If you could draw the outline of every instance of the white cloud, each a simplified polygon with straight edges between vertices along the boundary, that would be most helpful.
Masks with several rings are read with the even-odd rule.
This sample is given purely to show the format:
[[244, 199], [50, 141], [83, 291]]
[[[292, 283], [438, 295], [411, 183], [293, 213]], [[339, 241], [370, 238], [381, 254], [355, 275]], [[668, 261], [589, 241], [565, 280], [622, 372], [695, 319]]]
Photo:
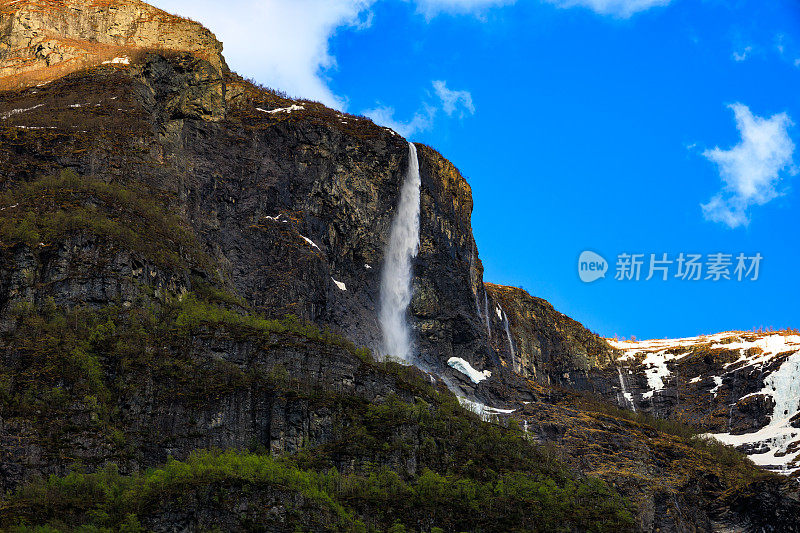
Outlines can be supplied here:
[[741, 62], [746, 60], [750, 55], [752, 51], [752, 46], [746, 46], [740, 51], [734, 51], [732, 55], [733, 60], [737, 62]]
[[325, 75], [336, 66], [336, 59], [330, 54], [329, 39], [342, 27], [362, 28], [369, 25], [370, 15], [369, 9], [375, 0], [242, 0], [227, 2], [216, 0], [150, 0], [159, 8], [198, 20], [214, 32], [224, 44], [226, 57], [232, 69], [246, 76], [252, 76], [262, 83], [296, 96], [318, 100], [327, 105], [342, 109], [347, 102], [332, 92]]
[[427, 104], [423, 104], [422, 108], [414, 114], [411, 120], [404, 122], [394, 118], [395, 109], [388, 106], [379, 106], [375, 108], [364, 111], [363, 114], [371, 119], [377, 124], [392, 129], [402, 136], [407, 138], [418, 132], [427, 130], [431, 128], [433, 124], [433, 120], [436, 113], [436, 108]]
[[488, 8], [514, 4], [516, 0], [415, 0], [419, 11], [429, 18], [441, 13], [459, 14], [476, 13], [480, 13]]
[[[343, 28], [362, 29], [370, 25], [372, 18], [372, 6], [381, 0], [232, 0], [226, 3], [215, 0], [148, 0], [153, 4], [168, 11], [197, 20], [213, 31], [224, 44], [226, 58], [232, 70], [296, 97], [313, 99], [335, 108], [346, 109], [346, 99], [331, 90], [328, 76], [336, 67], [336, 60], [330, 52], [329, 40]], [[516, 0], [407, 0], [416, 3], [419, 12], [430, 18], [440, 13], [461, 14], [480, 14], [490, 8], [513, 4]], [[666, 5], [671, 0], [542, 0], [555, 3], [563, 7], [580, 5], [587, 6], [599, 12], [626, 16], [655, 5]], [[469, 104], [462, 99], [461, 103], [469, 110]]]
[[474, 114], [475, 108], [472, 100], [472, 96], [470, 92], [465, 90], [451, 90], [446, 87], [446, 81], [442, 80], [437, 80], [432, 82], [436, 93], [442, 103], [442, 107], [444, 111], [448, 116], [452, 116], [457, 109], [460, 109], [459, 117], [463, 117], [465, 113]]
[[748, 225], [750, 220], [748, 211], [751, 206], [764, 205], [781, 194], [778, 188], [783, 173], [795, 173], [793, 162], [794, 145], [787, 130], [793, 123], [786, 113], [776, 114], [769, 118], [764, 118], [753, 115], [747, 106], [737, 103], [730, 106], [734, 113], [741, 140], [738, 144], [727, 150], [723, 150], [718, 147], [703, 152], [703, 156], [717, 165], [724, 184], [723, 189], [707, 203], [701, 206], [706, 220], [724, 223], [731, 228]]
[[775, 36], [775, 47], [779, 55], [783, 55], [785, 51], [785, 47], [786, 35], [780, 33]]
[[[409, 137], [418, 132], [429, 130], [433, 126], [434, 118], [439, 109], [439, 105], [432, 105], [426, 101], [409, 121], [401, 121], [395, 118], [395, 111], [393, 107], [380, 105], [362, 112], [366, 116], [372, 119], [375, 123], [392, 129], [404, 137]], [[441, 108], [449, 117], [458, 112], [460, 117], [464, 117], [467, 113], [474, 114], [475, 109], [470, 92], [463, 90], [451, 90], [446, 87], [446, 80], [436, 80], [431, 83], [441, 104]]]
[[602, 15], [610, 15], [625, 18], [629, 17], [638, 12], [643, 11], [658, 6], [664, 6], [669, 4], [671, 0], [545, 0], [560, 7], [565, 8], [581, 6], [586, 7]]

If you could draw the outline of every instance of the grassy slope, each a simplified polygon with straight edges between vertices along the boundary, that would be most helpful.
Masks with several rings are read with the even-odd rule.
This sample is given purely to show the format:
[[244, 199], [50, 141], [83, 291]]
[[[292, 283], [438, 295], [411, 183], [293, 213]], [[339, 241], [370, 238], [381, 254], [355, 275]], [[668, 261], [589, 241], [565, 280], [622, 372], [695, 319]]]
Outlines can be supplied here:
[[[518, 428], [485, 423], [461, 408], [452, 394], [434, 391], [417, 373], [393, 364], [376, 363], [345, 340], [291, 319], [276, 321], [237, 312], [190, 295], [167, 304], [126, 310], [114, 306], [100, 310], [18, 309], [18, 331], [9, 341], [20, 362], [3, 368], [3, 411], [9, 418], [22, 417], [32, 421], [55, 440], [50, 445], [57, 448], [61, 440], [53, 437], [64, 420], [63, 432], [69, 432], [66, 413], [78, 402], [92, 411], [94, 432], [107, 436], [110, 445], [124, 446], [126, 436], [114, 408], [141, 367], [160, 375], [165, 394], [179, 393], [181, 401], [192, 402], [258, 383], [299, 390], [285, 382], [286, 376], [249, 374], [236, 366], [222, 362], [211, 371], [191, 358], [171, 360], [157, 351], [157, 345], [189, 339], [209, 327], [227, 329], [231, 335], [270, 338], [287, 333], [342, 347], [376, 371], [393, 373], [416, 398], [410, 403], [391, 397], [376, 405], [358, 397], [327, 392], [325, 401], [336, 407], [342, 431], [333, 442], [278, 459], [257, 453], [202, 453], [145, 473], [123, 476], [110, 467], [95, 473], [81, 473], [77, 464], [75, 474], [32, 482], [7, 498], [3, 506], [3, 525], [48, 523], [63, 530], [81, 526], [118, 528], [146, 521], [147, 517], [158, 513], [161, 502], [219, 483], [249, 491], [280, 489], [301, 494], [320, 513], [337, 517], [331, 528], [383, 530], [398, 522], [414, 529], [426, 526], [455, 530], [535, 530], [559, 524], [584, 530], [615, 531], [629, 529], [632, 519], [626, 503], [601, 481], [574, 474], [541, 448], [528, 442]], [[395, 467], [389, 458], [415, 456], [419, 467], [411, 471]], [[340, 462], [345, 455], [358, 466], [348, 475], [339, 474], [332, 465]], [[121, 368], [130, 374], [125, 381], [110, 379]], [[304, 525], [303, 516], [297, 516], [294, 525]]]

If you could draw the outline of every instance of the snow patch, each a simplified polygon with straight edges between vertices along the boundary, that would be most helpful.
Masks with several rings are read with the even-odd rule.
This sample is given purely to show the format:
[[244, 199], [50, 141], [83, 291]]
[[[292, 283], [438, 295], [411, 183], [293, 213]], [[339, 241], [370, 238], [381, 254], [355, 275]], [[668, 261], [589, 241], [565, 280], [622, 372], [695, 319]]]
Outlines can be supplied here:
[[483, 371], [479, 371], [473, 368], [470, 363], [461, 358], [455, 357], [451, 357], [448, 361], [448, 365], [452, 368], [466, 375], [476, 384], [488, 378], [493, 374], [488, 370]]
[[626, 382], [625, 378], [623, 376], [621, 367], [618, 366], [617, 369], [621, 391], [623, 396], [627, 403], [634, 412], [636, 412], [636, 408], [633, 396], [627, 389]]
[[735, 446], [756, 445], [767, 451], [749, 454], [750, 459], [760, 466], [783, 473], [790, 473], [798, 468], [790, 465], [800, 455], [800, 451], [788, 452], [788, 448], [800, 438], [800, 430], [791, 426], [790, 420], [800, 409], [800, 380], [796, 378], [800, 373], [800, 350], [787, 358], [778, 369], [765, 378], [764, 387], [759, 393], [772, 397], [775, 403], [769, 424], [755, 432], [741, 435], [731, 435], [730, 433], [708, 434], [712, 437], [726, 444]]
[[479, 402], [470, 400], [462, 396], [458, 396], [458, 401], [462, 407], [480, 416], [483, 421], [489, 421], [493, 418], [500, 415], [507, 415], [513, 413], [515, 409], [503, 409], [491, 407]]
[[274, 217], [268, 215], [263, 218], [277, 222], [288, 223], [288, 220], [283, 219], [282, 221], [281, 218], [285, 215], [281, 214], [278, 214], [278, 215]]
[[110, 60], [104, 61], [103, 60], [102, 64], [116, 64], [129, 65], [130, 61], [129, 57], [125, 56], [121, 57], [116, 57]]
[[[737, 361], [725, 364], [725, 368], [738, 363], [745, 363], [736, 368], [765, 363], [777, 354], [800, 350], [800, 335], [764, 334], [741, 332], [724, 332], [719, 334], [677, 339], [658, 339], [642, 341], [622, 341], [606, 339], [615, 348], [622, 351], [617, 361], [631, 361], [640, 360], [647, 378], [649, 388], [653, 391], [663, 390], [665, 381], [671, 374], [667, 362], [680, 360], [693, 351], [685, 350], [676, 354], [679, 348], [690, 348], [709, 344], [711, 349], [723, 349], [741, 352]], [[716, 395], [721, 385], [722, 376], [713, 377], [716, 386], [709, 392]], [[690, 383], [697, 383], [702, 379], [696, 376]]]
[[283, 113], [290, 113], [294, 111], [299, 111], [304, 109], [304, 106], [293, 105], [283, 108], [277, 108], [272, 110], [268, 110], [258, 107], [255, 109], [258, 111], [270, 114]]
[[717, 376], [713, 376], [713, 379], [715, 383], [715, 385], [709, 392], [714, 396], [716, 396], [719, 389], [722, 385], [723, 381], [722, 377]]
[[315, 248], [320, 251], [322, 250], [313, 242], [313, 241], [306, 237], [302, 235], [299, 236], [304, 240], [311, 246]]
[[[800, 429], [792, 427], [791, 420], [800, 410], [800, 335], [792, 334], [743, 332], [739, 331], [679, 339], [661, 339], [642, 341], [624, 341], [608, 340], [611, 345], [622, 352], [618, 361], [632, 360], [641, 362], [650, 390], [643, 394], [642, 398], [652, 398], [655, 393], [663, 389], [665, 379], [670, 376], [669, 362], [679, 360], [693, 352], [692, 348], [700, 347], [738, 352], [739, 356], [735, 361], [725, 364], [725, 368], [732, 367], [737, 371], [750, 366], [762, 371], [779, 356], [786, 358], [778, 368], [765, 376], [763, 390], [737, 398], [737, 403], [751, 396], [760, 395], [770, 396], [775, 404], [768, 425], [753, 432], [739, 435], [729, 433], [707, 434], [723, 443], [748, 450], [748, 457], [759, 466], [777, 472], [787, 474], [800, 470]], [[724, 382], [724, 374], [720, 376], [709, 376], [715, 385], [708, 392], [713, 396], [717, 396]], [[705, 376], [691, 378], [690, 383], [700, 383]]]
[[38, 108], [43, 106], [45, 104], [40, 104], [27, 108], [20, 108], [11, 110], [0, 114], [0, 119], [5, 120], [12, 116], [30, 111]]
[[332, 277], [331, 278], [334, 283], [340, 290], [345, 291], [347, 290], [345, 283], [338, 281]]

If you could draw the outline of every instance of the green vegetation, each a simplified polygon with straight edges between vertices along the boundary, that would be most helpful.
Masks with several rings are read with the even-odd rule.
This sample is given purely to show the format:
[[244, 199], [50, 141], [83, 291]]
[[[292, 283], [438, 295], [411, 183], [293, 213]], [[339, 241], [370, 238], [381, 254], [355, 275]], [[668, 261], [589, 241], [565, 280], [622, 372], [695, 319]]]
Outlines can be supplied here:
[[57, 424], [57, 413], [65, 413], [70, 407], [66, 390], [72, 400], [98, 406], [92, 417], [99, 421], [108, 421], [112, 414], [114, 401], [108, 389], [116, 389], [116, 395], [136, 389], [140, 384], [134, 380], [118, 379], [109, 383], [107, 375], [147, 374], [164, 387], [158, 389], [160, 394], [187, 402], [201, 402], [270, 378], [271, 372], [251, 372], [224, 360], [194, 357], [192, 340], [217, 335], [241, 340], [252, 339], [268, 349], [276, 342], [286, 344], [293, 337], [343, 349], [358, 357], [366, 364], [403, 374], [406, 370], [374, 362], [368, 350], [356, 347], [345, 338], [291, 316], [276, 320], [249, 313], [242, 313], [208, 302], [191, 293], [162, 302], [141, 300], [128, 309], [115, 305], [100, 309], [78, 308], [67, 311], [57, 308], [51, 300], [39, 312], [30, 305], [19, 304], [14, 311], [17, 322], [16, 332], [6, 334], [4, 340], [20, 358], [0, 368], [0, 405], [5, 415], [41, 418]]
[[4, 208], [0, 214], [0, 239], [5, 246], [23, 243], [33, 247], [51, 244], [72, 233], [86, 232], [108, 239], [144, 256], [165, 267], [186, 266], [186, 258], [199, 265], [205, 264], [207, 260], [201, 252], [193, 233], [176, 215], [169, 213], [162, 202], [152, 199], [152, 192], [138, 190], [80, 175], [69, 168], [57, 174], [22, 183], [0, 195], [0, 205]]
[[[553, 480], [519, 472], [500, 476], [485, 483], [439, 475], [426, 469], [408, 482], [390, 469], [381, 469], [369, 474], [340, 474], [335, 468], [322, 472], [299, 469], [286, 460], [267, 456], [226, 451], [193, 453], [186, 461], [171, 461], [162, 467], [127, 476], [121, 475], [113, 465], [91, 474], [77, 473], [41, 480], [27, 485], [11, 496], [6, 504], [5, 514], [15, 516], [18, 526], [10, 531], [36, 531], [30, 524], [46, 524], [52, 530], [71, 530], [80, 524], [83, 531], [144, 531], [142, 524], [149, 514], [168, 508], [187, 494], [196, 494], [211, 486], [220, 489], [203, 504], [211, 508], [257, 499], [260, 492], [299, 494], [302, 505], [329, 519], [323, 529], [341, 531], [420, 531], [407, 523], [407, 519], [431, 523], [422, 531], [432, 531], [441, 523], [447, 530], [496, 531], [569, 531], [575, 528], [585, 531], [619, 531], [630, 527], [630, 518], [607, 488], [599, 481], [568, 482], [560, 486]], [[287, 498], [281, 501], [293, 523], [285, 525], [308, 526], [314, 519], [297, 514], [298, 498]], [[359, 509], [390, 515], [380, 520], [360, 515]], [[272, 518], [264, 509], [257, 518], [261, 527], [269, 525]]]
[[[436, 391], [417, 370], [392, 363], [378, 363], [342, 338], [291, 317], [276, 321], [218, 305], [194, 292], [162, 302], [66, 311], [47, 301], [39, 310], [24, 304], [16, 309], [17, 331], [3, 340], [9, 345], [0, 370], [0, 400], [5, 421], [24, 420], [35, 428], [47, 453], [63, 457], [69, 454], [73, 435], [94, 435], [115, 453], [119, 464], [141, 461], [141, 442], [166, 437], [128, 432], [129, 423], [118, 406], [145, 391], [162, 410], [180, 401], [189, 417], [211, 407], [225, 395], [246, 388], [304, 402], [310, 411], [329, 413], [334, 423], [328, 438], [281, 459], [263, 455], [263, 443], [253, 443], [253, 452], [203, 452], [143, 473], [123, 475], [103, 462], [74, 464], [70, 475], [31, 482], [0, 502], [0, 528], [19, 526], [19, 531], [137, 531], [161, 510], [194, 502], [205, 508], [217, 508], [247, 530], [276, 519], [273, 515], [239, 516], [241, 500], [260, 502], [279, 498], [286, 513], [280, 520], [304, 530], [371, 531], [516, 531], [556, 530], [627, 531], [633, 526], [629, 504], [601, 481], [583, 477], [564, 467], [547, 449], [530, 444], [518, 427], [484, 423], [460, 407], [456, 398], [446, 391]], [[373, 403], [360, 396], [316, 388], [300, 382], [280, 364], [261, 369], [201, 355], [196, 344], [212, 338], [249, 342], [267, 351], [289, 345], [320, 354], [336, 349], [352, 358], [375, 379], [393, 379], [397, 395]], [[235, 306], [230, 297], [203, 289], [205, 294]], [[90, 412], [90, 419], [76, 426], [75, 412]], [[267, 504], [252, 504], [266, 514]]]

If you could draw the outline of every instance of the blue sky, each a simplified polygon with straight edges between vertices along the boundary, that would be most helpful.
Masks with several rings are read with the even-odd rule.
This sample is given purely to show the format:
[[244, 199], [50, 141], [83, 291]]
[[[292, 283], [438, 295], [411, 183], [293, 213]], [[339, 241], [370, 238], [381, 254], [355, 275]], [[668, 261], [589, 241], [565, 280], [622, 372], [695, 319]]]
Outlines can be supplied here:
[[[602, 335], [639, 338], [684, 336], [735, 329], [800, 327], [800, 259], [798, 178], [800, 123], [800, 2], [785, 0], [419, 0], [243, 0], [221, 3], [210, 0], [156, 0], [154, 5], [201, 21], [222, 39], [232, 69], [296, 96], [316, 99], [352, 113], [365, 114], [415, 140], [434, 146], [458, 166], [474, 190], [473, 227], [488, 281], [521, 286]], [[673, 278], [678, 266], [673, 263], [669, 281], [645, 280], [650, 253], [675, 260], [680, 252], [708, 255], [720, 252], [763, 256], [758, 281], [691, 281]], [[584, 249], [599, 253], [610, 263], [607, 277], [588, 284], [578, 278], [577, 258]], [[642, 280], [614, 280], [619, 253], [645, 253]]]

